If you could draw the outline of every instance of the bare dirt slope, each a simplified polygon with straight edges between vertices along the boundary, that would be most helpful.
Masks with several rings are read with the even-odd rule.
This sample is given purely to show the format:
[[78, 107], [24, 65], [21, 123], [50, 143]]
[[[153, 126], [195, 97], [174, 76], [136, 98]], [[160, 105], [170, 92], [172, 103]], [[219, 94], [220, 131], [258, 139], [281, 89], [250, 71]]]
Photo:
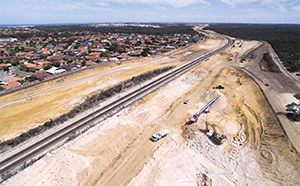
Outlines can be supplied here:
[[[245, 41], [242, 47], [227, 50], [196, 67], [153, 93], [145, 97], [131, 106], [126, 108], [62, 147], [48, 154], [43, 158], [15, 176], [6, 181], [3, 185], [198, 185], [210, 184], [217, 185], [296, 185], [300, 183], [300, 168], [299, 155], [295, 152], [280, 126], [273, 112], [257, 84], [245, 73], [240, 69], [244, 64], [239, 62], [243, 54], [260, 45], [260, 42], [251, 42]], [[203, 133], [206, 121], [215, 124], [218, 131], [228, 136], [228, 141], [221, 146], [215, 144], [210, 135]], [[209, 109], [210, 113], [201, 115], [197, 124], [186, 125], [188, 118], [218, 94], [222, 95]], [[157, 132], [167, 127], [171, 133], [166, 137], [154, 144], [149, 139], [152, 134]], [[211, 88], [220, 84], [226, 88], [221, 90]], [[182, 104], [186, 98], [190, 99], [188, 104]]]
[[[273, 110], [276, 114], [275, 119], [279, 120], [282, 127], [292, 143], [293, 147], [300, 153], [300, 122], [293, 122], [286, 118], [285, 114], [286, 105], [293, 102], [297, 103], [300, 101], [295, 97], [300, 91], [300, 85], [286, 70], [282, 68], [282, 64], [275, 55], [273, 51], [266, 43], [262, 43], [260, 46], [243, 57], [248, 61], [244, 64], [242, 64], [247, 72], [255, 79], [260, 86], [264, 92], [266, 97], [271, 105]], [[263, 86], [266, 82], [270, 86]]]

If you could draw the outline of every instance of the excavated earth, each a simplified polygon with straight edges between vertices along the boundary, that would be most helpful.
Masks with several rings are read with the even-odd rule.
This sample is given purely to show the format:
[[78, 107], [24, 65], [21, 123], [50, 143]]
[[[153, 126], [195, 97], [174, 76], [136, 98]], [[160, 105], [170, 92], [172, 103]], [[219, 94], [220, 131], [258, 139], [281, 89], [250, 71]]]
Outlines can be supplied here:
[[[204, 62], [171, 82], [109, 118], [100, 122], [96, 126], [59, 148], [52, 151], [32, 165], [6, 181], [1, 185], [177, 185], [298, 185], [300, 181], [300, 166], [299, 155], [296, 150], [295, 142], [289, 139], [289, 133], [284, 130], [286, 125], [298, 125], [298, 123], [289, 123], [277, 111], [284, 108], [285, 101], [292, 101], [299, 85], [291, 80], [277, 79], [285, 77], [281, 69], [272, 59], [272, 54], [266, 46], [256, 41], [238, 41], [244, 44], [240, 47], [232, 47]], [[123, 70], [117, 71], [116, 67], [99, 69], [99, 74], [103, 74], [101, 86], [95, 87], [89, 86], [94, 90], [127, 78], [132, 74], [143, 71], [139, 69], [153, 69], [163, 66], [178, 65], [191, 60], [193, 52], [203, 53], [223, 44], [219, 39], [211, 39], [181, 50], [140, 63], [129, 63], [125, 65], [121, 65]], [[227, 136], [227, 142], [221, 145], [217, 145], [209, 133], [205, 133], [205, 121], [215, 125], [217, 131]], [[201, 115], [197, 123], [187, 124], [188, 119], [218, 94], [222, 96], [209, 108], [209, 113]], [[148, 139], [155, 133], [165, 128], [169, 129], [171, 134], [155, 143]], [[269, 96], [280, 97], [284, 95], [275, 109]], [[23, 97], [27, 99], [26, 94], [12, 97], [16, 105]], [[58, 107], [60, 112], [67, 110], [63, 105], [72, 101], [68, 100]], [[13, 108], [13, 101], [1, 100]], [[99, 79], [93, 78], [94, 70], [88, 81], [81, 77], [86, 82]], [[224, 89], [214, 89], [219, 85], [223, 85]], [[32, 93], [39, 100], [40, 93]], [[8, 136], [13, 131], [8, 131], [2, 136]], [[91, 94], [92, 91], [75, 90]], [[265, 87], [264, 82], [269, 82], [270, 87]], [[183, 104], [184, 99], [189, 99], [188, 104]], [[72, 83], [80, 84], [81, 80], [77, 80]], [[66, 87], [70, 86], [69, 81], [65, 81]], [[57, 91], [65, 87], [61, 84]], [[47, 90], [51, 89], [51, 85], [47, 85]], [[282, 87], [285, 84], [291, 88]], [[280, 81], [281, 85], [274, 85]], [[29, 123], [25, 128], [33, 125]], [[109, 73], [112, 69], [113, 74]]]

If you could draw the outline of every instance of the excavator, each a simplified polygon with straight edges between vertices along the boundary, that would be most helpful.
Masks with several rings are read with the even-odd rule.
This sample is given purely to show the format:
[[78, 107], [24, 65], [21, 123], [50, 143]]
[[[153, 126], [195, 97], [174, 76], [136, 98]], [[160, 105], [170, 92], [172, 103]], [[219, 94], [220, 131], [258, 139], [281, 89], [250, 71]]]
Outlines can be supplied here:
[[209, 131], [209, 127], [208, 129], [209, 125], [213, 130], [212, 136], [215, 141], [219, 144], [221, 145], [222, 144], [226, 142], [227, 138], [225, 135], [221, 134], [216, 131], [215, 125], [211, 124], [207, 122], [205, 122], [206, 126], [205, 133], [208, 133]]

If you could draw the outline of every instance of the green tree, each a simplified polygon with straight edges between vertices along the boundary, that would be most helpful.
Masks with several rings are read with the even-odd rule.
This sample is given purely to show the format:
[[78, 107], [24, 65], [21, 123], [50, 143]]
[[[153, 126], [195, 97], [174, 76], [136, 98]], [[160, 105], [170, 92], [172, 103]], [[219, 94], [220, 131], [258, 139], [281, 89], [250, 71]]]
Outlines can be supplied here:
[[136, 46], [139, 46], [143, 43], [141, 41], [137, 41]]
[[23, 71], [27, 72], [28, 70], [28, 68], [23, 64], [20, 65], [20, 70]]
[[142, 53], [140, 54], [145, 57], [148, 56], [148, 50], [147, 49], [143, 49]]
[[34, 68], [30, 68], [29, 71], [35, 73], [36, 71], [36, 69]]
[[73, 62], [73, 60], [72, 59], [68, 59], [67, 62], [67, 64], [69, 64]]
[[131, 44], [129, 40], [130, 39], [126, 39], [124, 43], [130, 45]]
[[56, 67], [59, 67], [61, 65], [60, 62], [56, 61], [52, 64]]
[[18, 46], [17, 46], [13, 49], [17, 52], [19, 52], [19, 50], [20, 50]]
[[20, 64], [16, 61], [14, 61], [10, 64], [12, 64], [12, 66], [18, 66]]
[[1, 69], [4, 71], [9, 72], [9, 67], [6, 66]]
[[123, 53], [125, 51], [124, 48], [120, 47], [117, 47], [117, 52], [119, 53]]
[[103, 52], [99, 55], [102, 57], [108, 57], [109, 55], [109, 53], [107, 52]]
[[110, 45], [108, 49], [111, 51], [113, 51], [117, 49], [117, 44], [113, 43], [115, 44]]
[[48, 64], [42, 69], [47, 70], [48, 70], [52, 68], [52, 65], [50, 64]]

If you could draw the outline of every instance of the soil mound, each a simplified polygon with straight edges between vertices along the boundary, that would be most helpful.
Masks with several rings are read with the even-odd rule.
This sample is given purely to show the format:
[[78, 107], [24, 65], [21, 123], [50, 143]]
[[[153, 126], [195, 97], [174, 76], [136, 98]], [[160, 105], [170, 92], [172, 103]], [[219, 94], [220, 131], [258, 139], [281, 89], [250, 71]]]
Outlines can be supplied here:
[[294, 95], [295, 98], [299, 100], [300, 100], [300, 93], [298, 93]]
[[264, 52], [263, 57], [259, 63], [260, 64], [258, 64], [261, 70], [264, 71], [277, 73], [281, 73], [280, 69], [279, 68], [275, 63], [271, 57], [269, 53], [265, 53]]

